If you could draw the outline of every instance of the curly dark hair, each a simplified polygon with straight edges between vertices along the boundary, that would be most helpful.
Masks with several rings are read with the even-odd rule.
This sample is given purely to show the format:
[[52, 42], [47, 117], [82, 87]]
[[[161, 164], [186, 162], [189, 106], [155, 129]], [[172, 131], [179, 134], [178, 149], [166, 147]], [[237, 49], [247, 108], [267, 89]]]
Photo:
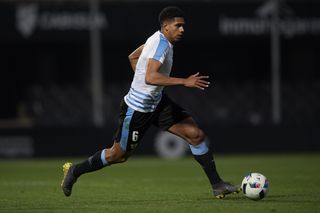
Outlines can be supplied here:
[[159, 21], [160, 25], [162, 25], [164, 21], [171, 20], [175, 18], [176, 17], [180, 17], [184, 18], [184, 16], [185, 16], [183, 11], [179, 8], [174, 6], [170, 6], [166, 7], [160, 12], [159, 17]]

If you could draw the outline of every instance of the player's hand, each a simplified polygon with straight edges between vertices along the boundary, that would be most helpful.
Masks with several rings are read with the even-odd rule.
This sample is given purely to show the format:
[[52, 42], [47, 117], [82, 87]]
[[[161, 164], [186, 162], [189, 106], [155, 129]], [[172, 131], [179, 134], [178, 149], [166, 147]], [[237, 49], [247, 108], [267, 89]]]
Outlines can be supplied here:
[[184, 86], [188, 87], [197, 88], [203, 90], [206, 88], [208, 88], [210, 83], [207, 79], [210, 77], [208, 76], [201, 76], [198, 71], [198, 73], [191, 75], [187, 78], [186, 78], [184, 82]]

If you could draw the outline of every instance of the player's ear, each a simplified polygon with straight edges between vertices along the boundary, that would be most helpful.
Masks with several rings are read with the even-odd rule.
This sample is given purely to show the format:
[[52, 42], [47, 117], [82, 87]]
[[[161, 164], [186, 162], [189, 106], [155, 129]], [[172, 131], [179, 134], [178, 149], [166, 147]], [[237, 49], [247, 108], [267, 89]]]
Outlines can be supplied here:
[[165, 29], [163, 30], [167, 32], [168, 30], [168, 21], [164, 21], [162, 25], [162, 28]]

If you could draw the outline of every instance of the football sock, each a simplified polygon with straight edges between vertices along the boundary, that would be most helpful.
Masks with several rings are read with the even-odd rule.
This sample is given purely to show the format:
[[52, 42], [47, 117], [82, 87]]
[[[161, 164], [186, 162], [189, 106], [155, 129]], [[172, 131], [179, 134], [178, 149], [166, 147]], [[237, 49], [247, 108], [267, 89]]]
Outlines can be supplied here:
[[101, 169], [106, 166], [108, 166], [108, 163], [106, 159], [105, 158], [105, 149], [97, 152], [86, 160], [78, 164], [76, 164], [73, 170], [74, 175], [77, 177], [85, 173], [92, 172]]
[[215, 163], [213, 159], [213, 157], [205, 141], [204, 141], [198, 145], [190, 145], [191, 151], [193, 155], [197, 162], [201, 165], [207, 176], [212, 186], [215, 184], [219, 183], [222, 180], [217, 172]]

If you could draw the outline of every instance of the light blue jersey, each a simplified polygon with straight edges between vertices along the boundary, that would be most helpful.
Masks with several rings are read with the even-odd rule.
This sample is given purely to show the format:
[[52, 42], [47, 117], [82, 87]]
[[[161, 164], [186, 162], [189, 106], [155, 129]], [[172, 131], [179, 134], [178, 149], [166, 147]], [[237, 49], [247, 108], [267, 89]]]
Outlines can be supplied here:
[[172, 64], [173, 58], [173, 46], [165, 37], [160, 31], [156, 31], [152, 36], [148, 38], [145, 44], [137, 63], [134, 77], [132, 82], [131, 87], [128, 93], [124, 98], [125, 101], [128, 106], [133, 109], [140, 112], [153, 112], [156, 108], [161, 99], [164, 86], [161, 86], [146, 84], [145, 79], [147, 66], [149, 59], [153, 59], [158, 61], [162, 64], [159, 72], [165, 75], [169, 76], [171, 71]]

